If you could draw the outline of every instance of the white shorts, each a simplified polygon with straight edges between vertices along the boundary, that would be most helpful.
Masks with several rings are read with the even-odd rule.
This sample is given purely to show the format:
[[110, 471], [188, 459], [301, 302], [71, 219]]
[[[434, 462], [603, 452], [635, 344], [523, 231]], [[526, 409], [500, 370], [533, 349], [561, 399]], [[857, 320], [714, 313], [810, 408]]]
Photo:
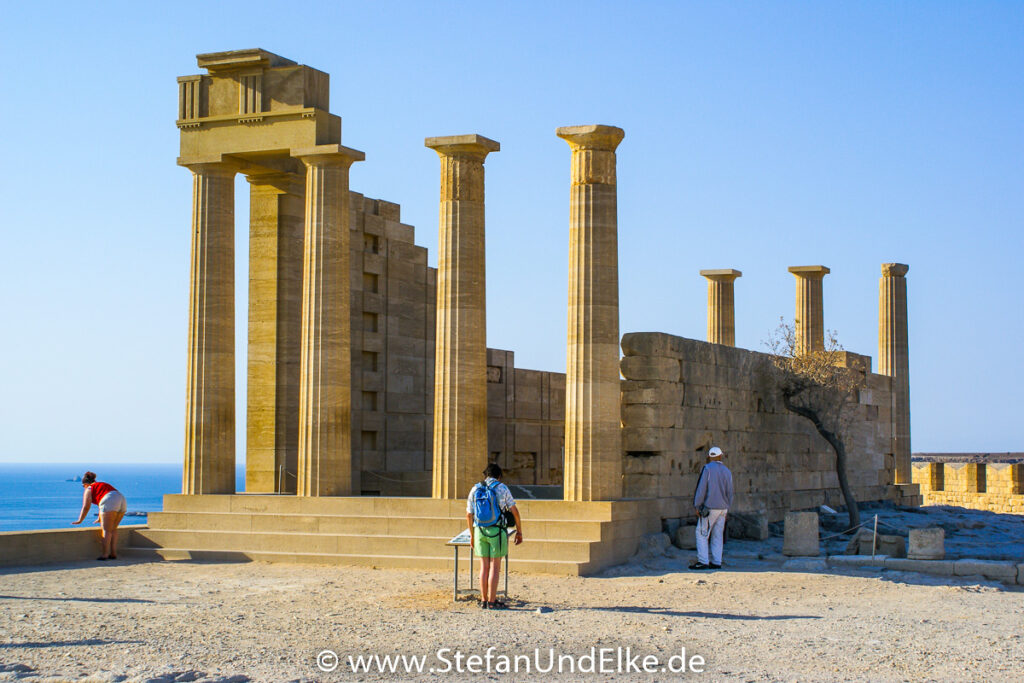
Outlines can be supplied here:
[[100, 513], [118, 512], [126, 512], [126, 498], [118, 491], [114, 490], [108, 492], [99, 503], [99, 509]]

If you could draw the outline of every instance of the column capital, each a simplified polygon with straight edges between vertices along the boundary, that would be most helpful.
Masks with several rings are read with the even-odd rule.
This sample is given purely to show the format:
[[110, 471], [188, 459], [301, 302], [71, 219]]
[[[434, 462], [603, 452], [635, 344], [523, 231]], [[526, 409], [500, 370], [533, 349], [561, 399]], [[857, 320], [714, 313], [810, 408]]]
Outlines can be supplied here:
[[909, 270], [909, 266], [905, 264], [895, 263], [883, 263], [881, 267], [881, 272], [884, 277], [904, 277]]
[[597, 150], [614, 152], [624, 137], [624, 132], [621, 128], [605, 125], [584, 125], [580, 126], [567, 126], [556, 129], [556, 135], [567, 141], [573, 150]]
[[706, 269], [700, 271], [700, 275], [712, 281], [727, 282], [732, 282], [737, 278], [742, 276], [742, 272], [734, 269]]
[[339, 144], [325, 144], [306, 148], [292, 149], [289, 155], [300, 160], [307, 166], [322, 166], [329, 165], [349, 167], [352, 163], [365, 160], [365, 152], [346, 147]]
[[789, 267], [788, 271], [798, 278], [819, 279], [830, 273], [830, 269], [822, 265], [813, 265], [811, 266], [799, 266]]
[[500, 143], [478, 134], [466, 134], [462, 135], [431, 137], [425, 138], [424, 143], [425, 147], [435, 150], [440, 157], [467, 157], [482, 162], [489, 153], [500, 151]]

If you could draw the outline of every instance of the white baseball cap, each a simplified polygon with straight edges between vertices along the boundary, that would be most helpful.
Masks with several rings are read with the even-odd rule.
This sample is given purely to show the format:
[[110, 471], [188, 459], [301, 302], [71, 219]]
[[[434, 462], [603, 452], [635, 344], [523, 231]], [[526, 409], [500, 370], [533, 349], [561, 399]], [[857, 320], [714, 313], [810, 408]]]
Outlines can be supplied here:
[[708, 457], [715, 458], [723, 456], [723, 451], [719, 447], [715, 446], [710, 449], [708, 453]]

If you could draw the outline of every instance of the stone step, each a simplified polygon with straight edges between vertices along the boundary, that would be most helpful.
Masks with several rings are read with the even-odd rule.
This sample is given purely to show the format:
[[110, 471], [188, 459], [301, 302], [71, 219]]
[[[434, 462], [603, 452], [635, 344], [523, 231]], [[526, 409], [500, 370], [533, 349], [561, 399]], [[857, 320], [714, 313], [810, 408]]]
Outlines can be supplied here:
[[[452, 571], [454, 560], [453, 554], [423, 557], [419, 556], [315, 553], [297, 553], [273, 551], [254, 551], [204, 550], [164, 547], [157, 548], [128, 546], [123, 553], [132, 557], [178, 561], [239, 562], [251, 561], [342, 566], [361, 566], [365, 567], [443, 571]], [[511, 575], [535, 573], [576, 576], [591, 570], [591, 563], [545, 559], [524, 559], [514, 555], [509, 566]], [[460, 551], [460, 585], [468, 589], [469, 581], [467, 573], [469, 566], [466, 554]]]
[[[193, 513], [203, 512], [269, 514], [332, 515], [376, 515], [406, 518], [435, 517], [465, 518], [466, 501], [424, 498], [344, 497], [300, 497], [292, 495], [259, 494], [189, 495], [171, 494], [164, 496], [163, 511]], [[613, 521], [617, 512], [611, 501], [573, 502], [546, 500], [520, 500], [517, 504], [525, 519], [539, 519], [577, 521]]]
[[[209, 550], [356, 555], [363, 556], [443, 556], [453, 551], [445, 544], [451, 536], [435, 536], [304, 533], [207, 530], [203, 529], [169, 530], [147, 528], [133, 532], [132, 547], [145, 547], [182, 548], [192, 550]], [[529, 540], [520, 546], [512, 546], [510, 554], [518, 559], [587, 562], [591, 560], [591, 546], [596, 544], [584, 541]]]
[[[309, 533], [404, 535], [412, 530], [419, 536], [445, 536], [451, 538], [466, 528], [466, 518], [434, 517], [409, 518], [377, 515], [314, 515], [258, 513], [176, 512], [155, 512], [149, 514], [147, 527], [156, 530], [210, 530]], [[611, 522], [531, 519], [523, 521], [530, 540], [601, 541], [603, 527], [609, 526]]]

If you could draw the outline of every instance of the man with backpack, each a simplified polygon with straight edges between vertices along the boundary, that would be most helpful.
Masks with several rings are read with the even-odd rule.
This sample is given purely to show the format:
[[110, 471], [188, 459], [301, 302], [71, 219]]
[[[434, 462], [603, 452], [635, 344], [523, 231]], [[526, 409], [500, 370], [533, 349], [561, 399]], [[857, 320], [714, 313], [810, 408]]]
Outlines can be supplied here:
[[721, 461], [724, 452], [718, 447], [713, 447], [708, 451], [707, 462], [701, 472], [694, 498], [694, 506], [698, 515], [696, 531], [697, 561], [689, 566], [691, 570], [721, 569], [724, 536], [727, 513], [732, 504], [733, 494], [733, 479], [730, 471]]
[[523, 540], [521, 517], [508, 486], [500, 482], [503, 472], [496, 463], [489, 463], [484, 471], [484, 481], [475, 484], [468, 496], [467, 519], [475, 554], [481, 559], [480, 578], [481, 593], [480, 606], [485, 609], [507, 609], [506, 603], [497, 600], [497, 590], [502, 558], [508, 555], [508, 527], [513, 524], [516, 530], [514, 544], [519, 545]]

